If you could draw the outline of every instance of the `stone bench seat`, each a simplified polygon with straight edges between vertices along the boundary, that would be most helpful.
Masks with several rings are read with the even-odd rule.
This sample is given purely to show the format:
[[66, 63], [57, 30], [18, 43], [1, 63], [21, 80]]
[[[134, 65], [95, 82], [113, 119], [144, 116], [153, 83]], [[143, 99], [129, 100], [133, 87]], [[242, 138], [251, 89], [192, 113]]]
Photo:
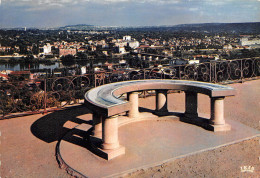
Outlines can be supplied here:
[[125, 93], [147, 90], [179, 90], [189, 92], [199, 93], [207, 95], [210, 97], [222, 97], [231, 96], [235, 95], [235, 90], [231, 87], [214, 84], [209, 83], [192, 81], [176, 80], [156, 80], [152, 79], [150, 80], [139, 80], [120, 82], [103, 85], [92, 89], [88, 91], [85, 95], [85, 99], [87, 103], [91, 105], [92, 108], [95, 109], [109, 117], [110, 116], [124, 112], [130, 110], [130, 103], [117, 97]]
[[[161, 116], [169, 114], [167, 104], [167, 90], [180, 90], [185, 92], [185, 111], [184, 115], [187, 122], [194, 123], [199, 122], [197, 109], [198, 107], [198, 93], [204, 94], [209, 96], [211, 101], [210, 108], [211, 106], [211, 118], [207, 122], [207, 126], [210, 130], [217, 131], [227, 131], [231, 129], [230, 125], [225, 123], [224, 114], [224, 98], [228, 96], [235, 96], [235, 91], [232, 87], [196, 81], [151, 79], [147, 80], [141, 80], [127, 81], [108, 84], [97, 87], [90, 90], [85, 94], [85, 103], [93, 112], [93, 136], [102, 137], [102, 143], [100, 151], [104, 153], [107, 160], [111, 159], [125, 153], [125, 148], [119, 145], [118, 136], [118, 122], [117, 115], [126, 112], [128, 113], [129, 118], [139, 118], [138, 93], [139, 91], [150, 90], [156, 90], [156, 109], [154, 113], [159, 116]], [[119, 99], [120, 95], [127, 93], [127, 100]]]

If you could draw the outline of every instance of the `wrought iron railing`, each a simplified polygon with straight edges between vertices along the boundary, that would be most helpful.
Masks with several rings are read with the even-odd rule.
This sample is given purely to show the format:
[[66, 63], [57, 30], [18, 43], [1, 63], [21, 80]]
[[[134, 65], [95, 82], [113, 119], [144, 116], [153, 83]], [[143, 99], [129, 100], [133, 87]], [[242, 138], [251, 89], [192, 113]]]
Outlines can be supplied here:
[[52, 110], [60, 109], [68, 105], [79, 103], [82, 103], [84, 98], [84, 93], [91, 88], [104, 84], [128, 80], [149, 79], [170, 79], [191, 80], [215, 83], [219, 83], [242, 82], [246, 80], [258, 79], [260, 75], [260, 58], [253, 58], [251, 59], [244, 59], [221, 61], [217, 61], [205, 63], [185, 65], [163, 68], [136, 69], [128, 70], [118, 70], [111, 72], [101, 72], [93, 74], [80, 75], [67, 77], [60, 77], [43, 79], [29, 80], [18, 82], [4, 82], [0, 83], [0, 118], [8, 118], [23, 114], [43, 113]]
[[182, 65], [172, 67], [162, 68], [137, 69], [126, 72], [118, 71], [95, 74], [95, 86], [115, 82], [128, 80], [145, 79], [170, 79], [191, 80], [208, 82], [215, 83], [239, 82], [244, 80], [256, 78], [260, 75], [260, 58], [254, 58], [252, 59], [244, 59], [221, 61], [216, 61], [196, 64]]
[[47, 111], [59, 109], [65, 106], [78, 103], [83, 99], [83, 96], [86, 91], [94, 86], [94, 74], [89, 74], [87, 75], [82, 75], [70, 77], [62, 77], [42, 79], [32, 80], [26, 80], [18, 82], [4, 82], [0, 83], [0, 117], [5, 118], [17, 116], [26, 114], [41, 113], [47, 112]]

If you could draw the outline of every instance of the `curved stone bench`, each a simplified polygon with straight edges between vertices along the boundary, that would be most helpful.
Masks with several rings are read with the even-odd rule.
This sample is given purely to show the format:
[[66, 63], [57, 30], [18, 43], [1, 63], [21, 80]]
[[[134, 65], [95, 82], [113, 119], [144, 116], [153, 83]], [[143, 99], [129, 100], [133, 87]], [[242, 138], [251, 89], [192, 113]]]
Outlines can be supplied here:
[[[93, 120], [94, 136], [102, 135], [102, 140], [103, 142], [100, 150], [105, 153], [108, 160], [125, 153], [125, 148], [119, 145], [118, 136], [118, 122], [117, 115], [121, 113], [128, 112], [128, 116], [131, 118], [136, 118], [139, 116], [138, 103], [138, 91], [149, 90], [156, 90], [156, 107], [155, 114], [159, 115], [159, 116], [168, 114], [167, 101], [167, 90], [180, 90], [185, 92], [185, 119], [189, 122], [197, 122], [195, 120], [198, 116], [197, 109], [198, 103], [197, 99], [198, 93], [208, 95], [211, 99], [211, 117], [208, 124], [209, 128], [214, 131], [225, 131], [230, 130], [230, 126], [224, 122], [224, 98], [228, 96], [235, 96], [235, 90], [231, 87], [208, 83], [202, 82], [178, 80], [160, 80], [152, 79], [150, 80], [142, 80], [128, 81], [108, 84], [97, 87], [90, 90], [85, 94], [85, 103], [93, 112]], [[123, 100], [118, 97], [127, 92], [127, 101]]]

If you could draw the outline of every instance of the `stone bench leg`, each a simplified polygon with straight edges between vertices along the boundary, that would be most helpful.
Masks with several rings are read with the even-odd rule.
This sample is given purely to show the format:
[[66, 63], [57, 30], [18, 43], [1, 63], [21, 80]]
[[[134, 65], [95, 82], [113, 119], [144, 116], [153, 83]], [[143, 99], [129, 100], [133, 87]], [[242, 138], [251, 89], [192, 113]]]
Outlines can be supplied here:
[[185, 92], [185, 118], [190, 120], [198, 118], [198, 114], [197, 110], [198, 106], [198, 94], [194, 92]]
[[113, 116], [105, 119], [103, 119], [102, 130], [102, 139], [103, 143], [101, 146], [103, 153], [107, 154], [106, 155], [106, 159], [109, 160], [114, 158], [120, 155], [125, 154], [125, 148], [119, 145], [118, 134], [118, 118], [117, 116]]
[[216, 131], [227, 131], [231, 129], [231, 126], [225, 123], [224, 114], [224, 97], [212, 97], [211, 100], [211, 111], [210, 126], [211, 130]]
[[156, 90], [156, 109], [155, 114], [160, 116], [161, 114], [161, 116], [169, 114], [168, 113], [167, 98], [167, 91], [169, 90]]
[[97, 113], [93, 113], [93, 136], [98, 138], [102, 138], [102, 115]]
[[136, 118], [139, 117], [139, 105], [138, 96], [138, 92], [130, 92], [132, 93], [127, 93], [127, 98], [128, 100], [131, 104], [131, 108], [128, 112], [128, 117], [132, 118]]

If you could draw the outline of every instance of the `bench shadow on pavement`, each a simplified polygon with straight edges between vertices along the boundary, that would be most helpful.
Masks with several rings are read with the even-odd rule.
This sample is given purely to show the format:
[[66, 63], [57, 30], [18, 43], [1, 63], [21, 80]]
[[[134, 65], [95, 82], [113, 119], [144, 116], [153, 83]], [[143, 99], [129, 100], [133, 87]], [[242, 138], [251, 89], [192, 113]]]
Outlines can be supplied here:
[[[93, 153], [101, 157], [105, 158], [105, 155], [97, 149], [94, 148], [92, 144], [101, 145], [102, 141], [101, 139], [95, 138], [91, 136], [92, 130], [92, 116], [91, 111], [86, 108], [86, 107], [82, 105], [80, 106], [74, 106], [67, 109], [62, 110], [53, 112], [46, 115], [35, 121], [31, 126], [31, 131], [34, 136], [43, 141], [47, 143], [51, 143], [55, 141], [58, 141], [57, 147], [58, 146], [60, 141], [63, 140], [76, 145], [83, 147], [87, 149]], [[63, 125], [69, 121], [74, 123], [74, 126], [82, 124], [86, 124], [90, 126], [88, 130], [83, 130], [76, 128], [68, 128]], [[183, 118], [183, 113], [175, 112], [169, 112], [169, 115], [178, 117], [184, 123]], [[140, 112], [153, 112], [155, 111], [147, 108], [140, 107]], [[78, 117], [84, 115], [86, 115], [83, 120]], [[93, 143], [89, 142], [90, 138]], [[197, 125], [194, 122], [193, 125]]]
[[[181, 122], [188, 124], [194, 125], [202, 128], [206, 130], [211, 130], [208, 127], [210, 121], [209, 120], [209, 119], [203, 117], [199, 117], [199, 116], [195, 118], [191, 119], [191, 120], [186, 118], [184, 113], [180, 112], [168, 112], [168, 114], [164, 115], [161, 116], [174, 116]], [[147, 108], [139, 107], [139, 111], [142, 112], [148, 112], [152, 113], [155, 111]]]
[[[69, 131], [72, 129], [64, 126], [66, 122], [70, 121], [71, 122], [76, 125], [83, 124], [83, 123], [87, 124], [92, 125], [92, 115], [91, 113], [86, 107], [82, 106], [74, 106], [63, 110], [53, 112], [46, 115], [35, 121], [31, 126], [31, 131], [34, 136], [45, 142], [50, 143], [52, 142], [61, 140], [64, 135]], [[84, 120], [78, 117], [84, 115], [87, 114], [84, 119]]]

